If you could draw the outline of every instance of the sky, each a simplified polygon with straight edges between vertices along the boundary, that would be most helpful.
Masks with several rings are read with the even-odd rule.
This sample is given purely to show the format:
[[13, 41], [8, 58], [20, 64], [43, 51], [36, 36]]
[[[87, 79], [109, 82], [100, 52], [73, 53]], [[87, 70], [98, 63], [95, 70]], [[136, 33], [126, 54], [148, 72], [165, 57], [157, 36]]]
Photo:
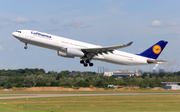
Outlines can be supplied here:
[[120, 49], [119, 50], [136, 54], [142, 52], [160, 40], [165, 40], [169, 42], [168, 44], [161, 54], [158, 59], [170, 60], [166, 63], [160, 64], [156, 69], [164, 68], [167, 71], [175, 72], [180, 70], [180, 28], [180, 7], [179, 9], [180, 0], [169, 1], [171, 0], [28, 0], [0, 0], [0, 69], [41, 68], [45, 69], [47, 71], [55, 71], [59, 72], [64, 70], [75, 71], [87, 71], [98, 72], [98, 67], [104, 67], [104, 71], [113, 71], [121, 69], [129, 69], [131, 70], [140, 69], [144, 71], [151, 71], [156, 65], [130, 66], [114, 65], [114, 64], [98, 61], [93, 61], [94, 65], [93, 67], [85, 67], [79, 63], [80, 58], [70, 59], [57, 56], [57, 52], [52, 50], [31, 45], [29, 45], [27, 50], [24, 49], [24, 44], [12, 36], [12, 32], [22, 29], [34, 30], [72, 39], [102, 46], [108, 46], [121, 45], [133, 41], [132, 45], [128, 47]]

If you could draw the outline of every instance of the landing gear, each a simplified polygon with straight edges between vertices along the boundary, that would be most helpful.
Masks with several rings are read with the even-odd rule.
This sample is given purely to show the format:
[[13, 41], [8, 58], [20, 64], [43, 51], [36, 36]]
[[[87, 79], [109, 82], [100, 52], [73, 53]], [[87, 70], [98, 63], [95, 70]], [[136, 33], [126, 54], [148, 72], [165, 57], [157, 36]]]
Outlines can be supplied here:
[[25, 49], [29, 48], [27, 47], [27, 43], [25, 43], [25, 45], [24, 49]]
[[86, 60], [86, 63], [90, 63], [90, 60]]
[[92, 67], [93, 65], [93, 63], [89, 63], [89, 66]]
[[89, 65], [86, 63], [84, 63], [84, 67], [87, 67]]
[[81, 60], [80, 63], [83, 64], [84, 64], [84, 60]]
[[25, 46], [24, 49], [27, 49], [29, 47]]
[[79, 62], [85, 66], [83, 67], [87, 67], [89, 63], [90, 68], [91, 67], [94, 66], [92, 65], [94, 64], [89, 61], [91, 60], [82, 60]]

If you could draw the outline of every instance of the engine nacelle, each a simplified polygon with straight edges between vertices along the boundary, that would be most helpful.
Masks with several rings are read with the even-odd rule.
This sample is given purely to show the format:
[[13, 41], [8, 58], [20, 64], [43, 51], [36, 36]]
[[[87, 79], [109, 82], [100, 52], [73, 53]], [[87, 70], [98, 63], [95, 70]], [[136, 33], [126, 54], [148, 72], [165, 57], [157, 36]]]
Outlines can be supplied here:
[[68, 58], [74, 58], [74, 56], [70, 55], [69, 55], [66, 53], [59, 51], [57, 51], [58, 56], [60, 56]]
[[67, 48], [66, 53], [69, 55], [80, 57], [83, 57], [84, 55], [84, 53], [78, 49], [74, 48]]

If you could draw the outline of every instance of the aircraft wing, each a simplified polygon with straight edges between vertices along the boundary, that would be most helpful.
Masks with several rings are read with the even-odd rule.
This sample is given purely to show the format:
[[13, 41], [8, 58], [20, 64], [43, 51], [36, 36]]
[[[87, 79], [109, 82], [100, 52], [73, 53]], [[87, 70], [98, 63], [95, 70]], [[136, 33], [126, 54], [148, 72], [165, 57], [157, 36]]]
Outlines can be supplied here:
[[116, 46], [106, 47], [92, 48], [84, 48], [80, 50], [83, 51], [85, 53], [90, 53], [95, 55], [102, 54], [103, 53], [108, 54], [108, 52], [114, 53], [112, 52], [116, 49], [127, 47], [129, 46], [134, 42], [129, 42], [129, 43], [122, 45]]
[[157, 63], [168, 62], [167, 60], [156, 60], [148, 59], [147, 62], [150, 63]]

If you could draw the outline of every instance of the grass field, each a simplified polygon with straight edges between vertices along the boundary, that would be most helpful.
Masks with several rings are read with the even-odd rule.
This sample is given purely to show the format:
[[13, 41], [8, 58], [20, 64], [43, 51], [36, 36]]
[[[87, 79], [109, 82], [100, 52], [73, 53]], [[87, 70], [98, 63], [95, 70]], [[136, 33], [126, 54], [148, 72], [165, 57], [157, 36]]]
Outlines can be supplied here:
[[180, 112], [180, 95], [122, 95], [118, 96], [100, 96], [72, 97], [68, 97], [48, 98], [43, 98], [23, 99], [4, 100], [0, 100], [0, 112]]
[[164, 92], [180, 92], [180, 90], [137, 90], [123, 91], [125, 90], [121, 91], [108, 90], [102, 91], [6, 91], [0, 90], [0, 94], [38, 94], [49, 93], [53, 94], [51, 93], [65, 93], [63, 94], [70, 93], [144, 93], [149, 92], [147, 93], [154, 92], [152, 93], [159, 92], [157, 93], [161, 92], [163, 93]]

